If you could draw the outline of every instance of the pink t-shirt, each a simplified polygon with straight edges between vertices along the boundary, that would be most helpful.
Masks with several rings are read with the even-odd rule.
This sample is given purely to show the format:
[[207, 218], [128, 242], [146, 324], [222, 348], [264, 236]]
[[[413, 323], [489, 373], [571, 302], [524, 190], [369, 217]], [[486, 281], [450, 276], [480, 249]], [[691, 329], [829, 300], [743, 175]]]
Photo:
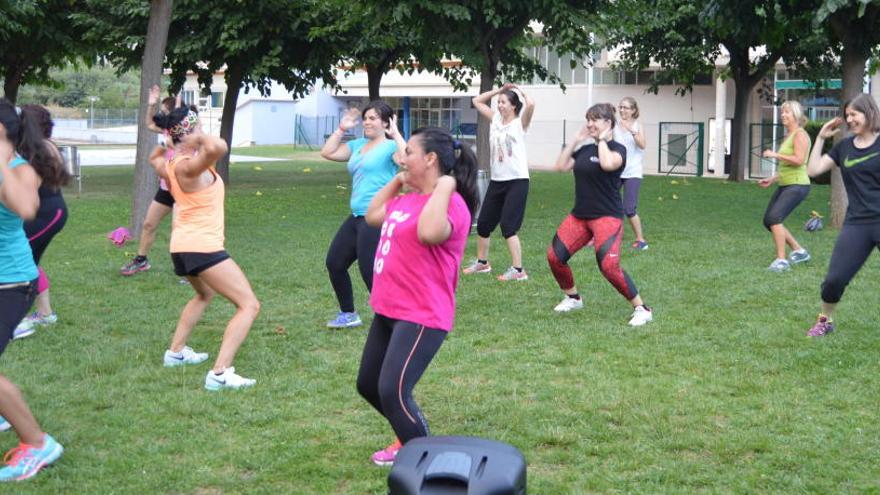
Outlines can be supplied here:
[[407, 321], [433, 328], [448, 331], [452, 330], [455, 314], [455, 292], [459, 276], [459, 268], [466, 244], [471, 222], [471, 216], [464, 199], [455, 191], [450, 199], [447, 216], [452, 228], [451, 236], [442, 244], [430, 246], [421, 243], [418, 239], [417, 229], [418, 217], [431, 195], [412, 192], [390, 200], [386, 205], [386, 213], [374, 264], [373, 286], [369, 303], [375, 312], [389, 318]]

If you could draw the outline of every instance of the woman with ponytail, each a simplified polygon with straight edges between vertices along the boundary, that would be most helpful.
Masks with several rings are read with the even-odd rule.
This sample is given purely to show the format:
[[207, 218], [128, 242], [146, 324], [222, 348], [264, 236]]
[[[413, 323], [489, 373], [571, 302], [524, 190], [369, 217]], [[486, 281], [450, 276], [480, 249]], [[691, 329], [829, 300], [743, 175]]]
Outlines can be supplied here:
[[[0, 356], [13, 336], [13, 332], [32, 304], [36, 295], [38, 273], [23, 226], [23, 220], [34, 219], [39, 207], [38, 190], [42, 182], [40, 170], [23, 158], [21, 152], [40, 162], [48, 153], [43, 151], [43, 135], [32, 122], [24, 126], [18, 110], [7, 99], [0, 99]], [[36, 475], [40, 469], [54, 462], [63, 453], [63, 447], [49, 435], [43, 432], [16, 386], [0, 373], [0, 431], [13, 428], [19, 439], [19, 446], [11, 450], [5, 457], [5, 465], [0, 471], [0, 482], [23, 480]]]
[[[359, 393], [388, 420], [397, 437], [392, 445], [373, 454], [372, 461], [380, 465], [391, 464], [402, 444], [413, 438], [429, 435], [428, 425], [412, 395], [414, 387], [452, 328], [455, 315], [455, 293], [459, 276], [458, 268], [464, 253], [473, 213], [477, 207], [476, 158], [472, 152], [452, 139], [448, 131], [435, 128], [417, 129], [407, 143], [399, 173], [373, 197], [366, 213], [367, 224], [382, 228], [374, 265], [374, 282], [370, 303], [376, 313], [365, 343], [357, 383]], [[410, 192], [398, 195], [405, 185]]]
[[37, 264], [39, 275], [37, 285], [36, 310], [19, 324], [14, 332], [13, 339], [19, 339], [32, 335], [38, 327], [57, 323], [57, 317], [50, 304], [49, 290], [50, 286], [48, 277], [40, 265], [42, 256], [51, 241], [63, 228], [67, 220], [68, 212], [60, 187], [68, 182], [69, 176], [60, 154], [54, 144], [50, 141], [54, 124], [48, 111], [40, 105], [23, 105], [21, 117], [24, 128], [31, 128], [35, 136], [39, 134], [42, 138], [37, 142], [24, 142], [20, 151], [23, 157], [29, 161], [41, 179], [41, 185], [38, 192], [40, 204], [36, 217], [32, 220], [25, 223], [24, 228], [30, 244], [35, 264]]

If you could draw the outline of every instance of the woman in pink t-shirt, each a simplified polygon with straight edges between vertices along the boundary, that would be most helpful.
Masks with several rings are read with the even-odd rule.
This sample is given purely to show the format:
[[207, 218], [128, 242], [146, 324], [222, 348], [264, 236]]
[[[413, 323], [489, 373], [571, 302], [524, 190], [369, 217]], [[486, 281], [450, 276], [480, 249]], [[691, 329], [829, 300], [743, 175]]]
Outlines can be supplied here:
[[[408, 142], [401, 165], [402, 171], [373, 197], [366, 214], [367, 224], [381, 227], [381, 235], [375, 258], [373, 286], [370, 303], [376, 313], [364, 347], [357, 383], [359, 393], [389, 421], [398, 439], [390, 446], [373, 454], [371, 459], [378, 465], [392, 464], [402, 442], [429, 434], [428, 426], [412, 394], [413, 389], [453, 325], [455, 313], [455, 291], [458, 281], [458, 273], [477, 200], [475, 156], [467, 147], [463, 147], [444, 130], [435, 128], [417, 129]], [[398, 195], [405, 184], [411, 192]]]

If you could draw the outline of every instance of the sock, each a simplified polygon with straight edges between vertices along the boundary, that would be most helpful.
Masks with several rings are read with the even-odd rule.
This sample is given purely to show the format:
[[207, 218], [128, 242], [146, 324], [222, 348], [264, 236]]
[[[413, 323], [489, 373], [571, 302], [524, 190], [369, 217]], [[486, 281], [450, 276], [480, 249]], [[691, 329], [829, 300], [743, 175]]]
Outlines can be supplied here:
[[522, 267], [518, 267], [514, 266], [513, 268], [519, 273], [522, 273], [523, 269]]
[[478, 259], [477, 262], [484, 265], [488, 264], [488, 260], [486, 259]]
[[147, 256], [138, 255], [135, 257], [135, 261], [139, 263], [143, 262], [147, 260]]
[[582, 298], [578, 295], [580, 294], [574, 293], [576, 294], [569, 294], [567, 295], [568, 297], [576, 300], [580, 300]]

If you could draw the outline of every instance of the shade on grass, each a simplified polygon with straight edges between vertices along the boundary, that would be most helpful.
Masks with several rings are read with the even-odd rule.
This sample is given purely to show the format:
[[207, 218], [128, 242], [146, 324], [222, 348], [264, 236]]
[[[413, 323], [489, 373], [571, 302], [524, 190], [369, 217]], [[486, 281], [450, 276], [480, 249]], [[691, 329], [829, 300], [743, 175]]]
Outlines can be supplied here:
[[[649, 177], [643, 185], [640, 211], [651, 250], [622, 253], [622, 263], [656, 313], [655, 321], [637, 330], [625, 325], [631, 308], [600, 275], [589, 249], [570, 260], [586, 308], [563, 316], [551, 311], [561, 297], [545, 261], [545, 249], [573, 200], [572, 178], [567, 174], [535, 173], [522, 238], [529, 282], [505, 284], [481, 275], [461, 279], [456, 327], [415, 391], [435, 434], [482, 436], [512, 443], [528, 458], [529, 493], [860, 492], [880, 490], [875, 461], [880, 453], [878, 291], [880, 256], [873, 256], [849, 288], [836, 316], [838, 332], [818, 341], [803, 337], [818, 311], [818, 291], [837, 232], [805, 233], [799, 230], [811, 210], [827, 211], [828, 188], [817, 186], [787, 224], [814, 256], [812, 261], [780, 275], [766, 271], [774, 250], [760, 219], [772, 190], [711, 180]], [[114, 248], [103, 235], [128, 220], [131, 170], [119, 168], [85, 169], [83, 197], [67, 196], [71, 218], [44, 258], [60, 323], [10, 346], [0, 361], [0, 370], [19, 384], [40, 421], [67, 449], [59, 462], [32, 481], [14, 486], [15, 493], [385, 493], [387, 470], [371, 465], [368, 455], [393, 440], [389, 427], [356, 393], [354, 382], [366, 328], [331, 331], [323, 325], [337, 310], [323, 262], [327, 246], [347, 212], [348, 178], [343, 164], [297, 161], [232, 166], [233, 185], [227, 191], [227, 249], [248, 274], [263, 310], [235, 363], [240, 373], [259, 380], [254, 390], [212, 394], [201, 389], [209, 364], [180, 369], [163, 369], [162, 356], [190, 288], [178, 285], [167, 252], [169, 224], [161, 227], [149, 272], [123, 279], [117, 272], [136, 247]], [[215, 355], [232, 306], [218, 298], [192, 336], [191, 346]], [[510, 261], [499, 235], [493, 239], [491, 259], [498, 272]], [[365, 291], [353, 267], [357, 307], [370, 323]], [[0, 434], [0, 448], [12, 448], [14, 436]], [[472, 238], [467, 258], [476, 253]]]

